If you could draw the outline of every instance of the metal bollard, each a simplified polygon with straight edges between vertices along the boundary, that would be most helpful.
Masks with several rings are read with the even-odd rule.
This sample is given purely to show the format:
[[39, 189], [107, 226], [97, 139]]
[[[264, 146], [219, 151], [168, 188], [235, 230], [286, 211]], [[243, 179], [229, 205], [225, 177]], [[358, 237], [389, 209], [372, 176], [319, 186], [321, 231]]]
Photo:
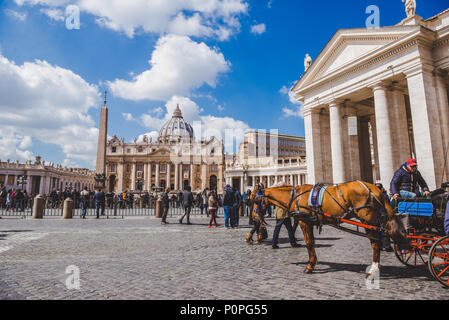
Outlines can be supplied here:
[[34, 200], [33, 209], [33, 219], [42, 219], [44, 215], [44, 203], [45, 199], [40, 195], [37, 195]]
[[63, 219], [72, 219], [73, 215], [73, 212], [74, 202], [71, 198], [67, 198], [64, 202], [63, 209]]

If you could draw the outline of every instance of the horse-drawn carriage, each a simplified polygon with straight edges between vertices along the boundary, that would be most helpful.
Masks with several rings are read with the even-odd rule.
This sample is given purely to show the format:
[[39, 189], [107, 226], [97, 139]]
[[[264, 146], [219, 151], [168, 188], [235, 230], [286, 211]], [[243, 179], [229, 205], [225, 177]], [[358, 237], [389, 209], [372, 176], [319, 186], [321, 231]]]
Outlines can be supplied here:
[[415, 268], [427, 266], [433, 277], [449, 288], [449, 237], [446, 236], [444, 228], [445, 211], [448, 204], [448, 198], [449, 194], [442, 188], [433, 193], [429, 200], [420, 198], [412, 199], [400, 199], [397, 209], [397, 213], [403, 217], [403, 223], [407, 230], [410, 241], [410, 250], [400, 250], [395, 244], [395, 253], [398, 259], [406, 266]]
[[[449, 237], [444, 237], [444, 214], [447, 203], [448, 192], [445, 190], [446, 186], [432, 193], [432, 200], [415, 199], [401, 201], [396, 213], [377, 187], [371, 184], [359, 181], [356, 181], [335, 186], [311, 185], [274, 187], [260, 190], [257, 185], [251, 194], [253, 215], [257, 213], [259, 206], [271, 204], [286, 210], [299, 224], [303, 232], [304, 238], [309, 255], [309, 263], [304, 273], [312, 273], [317, 263], [313, 226], [327, 225], [360, 236], [366, 237], [370, 240], [373, 251], [373, 263], [366, 276], [372, 279], [379, 269], [381, 238], [381, 234], [385, 234], [391, 237], [395, 245], [395, 252], [400, 261], [408, 266], [415, 267], [428, 265], [431, 272], [437, 280], [449, 287]], [[384, 211], [383, 217], [380, 211]], [[359, 231], [360, 228], [366, 232]]]

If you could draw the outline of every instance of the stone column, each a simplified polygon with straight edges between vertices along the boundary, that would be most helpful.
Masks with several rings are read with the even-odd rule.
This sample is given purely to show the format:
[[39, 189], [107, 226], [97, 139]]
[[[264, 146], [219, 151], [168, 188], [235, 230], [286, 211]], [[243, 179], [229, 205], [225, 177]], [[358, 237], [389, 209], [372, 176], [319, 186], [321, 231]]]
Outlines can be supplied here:
[[[45, 176], [41, 176], [39, 190], [39, 194], [44, 195], [45, 193], [45, 189], [44, 191], [45, 187], [46, 178]], [[14, 184], [15, 186], [16, 184], [16, 179], [15, 177]]]
[[175, 164], [175, 182], [174, 186], [175, 190], [179, 190], [179, 164]]
[[395, 148], [394, 148], [393, 152], [395, 159], [394, 168], [398, 168], [406, 161], [411, 158], [410, 142], [408, 128], [406, 107], [404, 93], [400, 89], [393, 86], [390, 89], [390, 94], [391, 108], [388, 109], [391, 111], [390, 115], [391, 119], [392, 135]]
[[373, 172], [373, 179], [375, 183], [381, 179], [380, 176], [379, 161], [377, 133], [377, 128], [375, 120], [375, 116], [371, 117], [370, 118], [369, 122], [371, 129], [371, 134], [373, 146], [373, 152], [372, 156], [375, 158], [372, 158], [374, 165], [371, 164]]
[[394, 173], [394, 163], [392, 139], [392, 134], [389, 115], [389, 108], [387, 96], [387, 90], [383, 85], [379, 84], [373, 87], [375, 106], [375, 114], [377, 130], [379, 165], [380, 175], [381, 181], [384, 186], [389, 186]]
[[345, 164], [343, 151], [342, 128], [342, 106], [338, 103], [334, 102], [329, 105], [330, 123], [331, 148], [332, 152], [332, 162], [333, 184], [340, 184], [345, 182]]
[[155, 181], [155, 185], [156, 187], [160, 187], [160, 163], [156, 163]]
[[123, 188], [124, 177], [123, 162], [119, 162], [117, 172], [118, 170], [118, 182], [117, 187], [119, 189], [115, 191], [121, 192], [124, 191]]
[[[343, 136], [346, 137], [346, 145], [345, 152], [347, 155], [346, 181], [361, 180], [361, 166], [359, 146], [359, 136], [357, 110], [356, 108], [347, 108], [347, 113], [348, 117], [345, 121], [345, 131], [343, 132]], [[350, 123], [349, 122], [350, 117], [356, 117], [355, 128], [358, 131], [353, 133], [356, 135], [350, 135], [349, 128]]]
[[[436, 88], [438, 103], [438, 112], [440, 116], [440, 124], [442, 132], [442, 138], [444, 157], [448, 154], [449, 142], [449, 114], [448, 89], [445, 80], [446, 74], [442, 74], [441, 72], [436, 72], [435, 76], [436, 78]], [[445, 172], [445, 176], [443, 178], [443, 182], [449, 181], [449, 158], [446, 163], [446, 168], [442, 168]]]
[[148, 176], [147, 187], [149, 191], [151, 191], [152, 179], [152, 163], [148, 163], [148, 169], [147, 167], [148, 172], [147, 174]]
[[207, 186], [207, 163], [203, 163], [201, 166], [201, 187], [204, 191]]
[[433, 190], [440, 186], [442, 176], [444, 163], [442, 134], [436, 92], [433, 83], [434, 78], [429, 67], [423, 65], [418, 69], [416, 69], [406, 74], [409, 91], [412, 118], [415, 142], [416, 156], [420, 172], [428, 184], [430, 189]]
[[308, 109], [305, 106], [304, 113], [305, 132], [306, 142], [306, 148], [307, 166], [308, 174], [312, 182], [323, 180], [322, 168], [323, 164], [323, 159], [321, 151], [320, 142], [320, 136], [321, 132], [320, 127], [320, 114], [315, 112], [314, 110]]
[[144, 184], [143, 185], [143, 189], [144, 191], [148, 191], [149, 190], [147, 186], [148, 184], [148, 164], [146, 163], [144, 163], [144, 166], [143, 171], [144, 169], [143, 176], [143, 180]]
[[166, 168], [167, 180], [166, 178], [167, 183], [167, 185], [166, 183], [167, 188], [171, 188], [171, 164], [169, 161], [166, 165], [167, 170]]
[[194, 169], [193, 160], [190, 165], [190, 186], [193, 192], [195, 190], [195, 186], [194, 183], [195, 185], [194, 176]]
[[368, 125], [369, 121], [369, 117], [361, 117], [358, 121], [359, 157], [360, 160], [361, 180], [370, 183], [374, 183], [374, 179], [372, 169], [372, 163], [371, 146], [369, 134], [369, 127]]
[[132, 164], [131, 181], [131, 190], [136, 190], [136, 162], [133, 162]]

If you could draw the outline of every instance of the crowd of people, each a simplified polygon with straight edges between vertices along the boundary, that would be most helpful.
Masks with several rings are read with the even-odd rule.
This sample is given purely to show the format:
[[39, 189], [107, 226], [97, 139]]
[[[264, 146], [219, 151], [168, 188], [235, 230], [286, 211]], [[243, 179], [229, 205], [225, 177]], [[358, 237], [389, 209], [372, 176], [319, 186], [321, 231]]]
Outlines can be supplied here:
[[7, 190], [5, 186], [0, 188], [0, 208], [1, 208], [7, 211], [23, 211], [30, 206], [30, 202], [32, 198], [29, 196], [26, 190], [18, 189], [11, 189]]

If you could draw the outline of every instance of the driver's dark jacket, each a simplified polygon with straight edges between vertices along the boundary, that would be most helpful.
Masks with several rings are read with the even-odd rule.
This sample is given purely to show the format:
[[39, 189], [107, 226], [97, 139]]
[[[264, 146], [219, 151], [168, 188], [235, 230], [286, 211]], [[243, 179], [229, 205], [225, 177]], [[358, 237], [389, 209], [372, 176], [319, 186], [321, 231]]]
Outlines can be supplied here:
[[390, 190], [392, 194], [399, 194], [401, 190], [415, 193], [419, 197], [419, 186], [425, 191], [429, 191], [428, 186], [418, 170], [414, 173], [410, 172], [407, 168], [406, 162], [401, 168], [396, 171], [391, 182], [390, 186]]

